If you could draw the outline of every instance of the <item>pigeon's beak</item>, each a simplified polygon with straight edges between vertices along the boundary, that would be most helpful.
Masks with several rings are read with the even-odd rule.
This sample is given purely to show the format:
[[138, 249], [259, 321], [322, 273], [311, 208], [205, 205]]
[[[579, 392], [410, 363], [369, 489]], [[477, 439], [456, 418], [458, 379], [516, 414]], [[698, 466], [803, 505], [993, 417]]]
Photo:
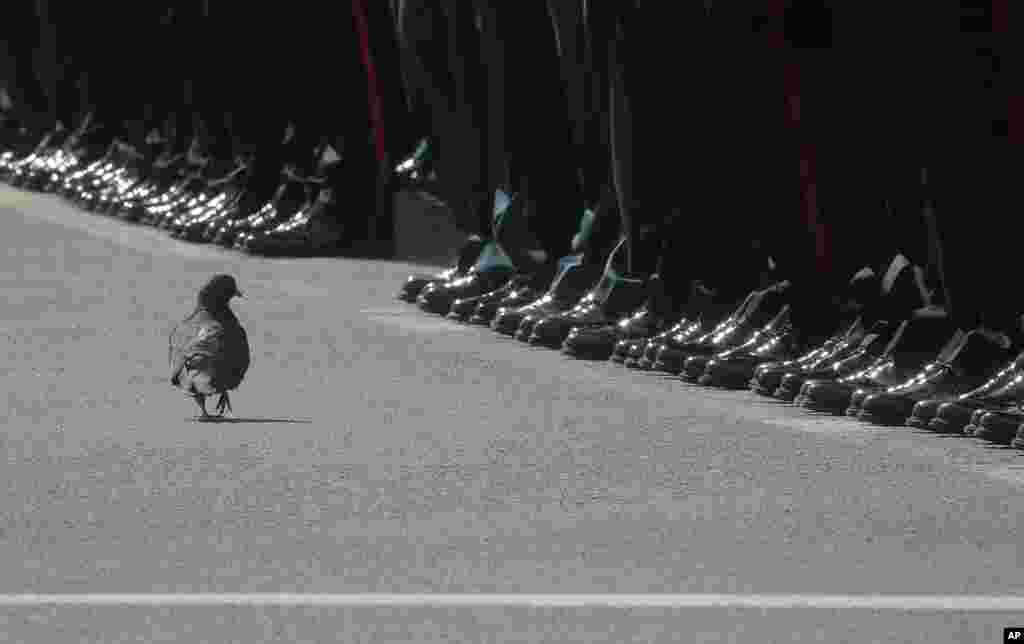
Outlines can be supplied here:
[[246, 298], [245, 297], [244, 293], [237, 289], [236, 290], [235, 295], [242, 298]]

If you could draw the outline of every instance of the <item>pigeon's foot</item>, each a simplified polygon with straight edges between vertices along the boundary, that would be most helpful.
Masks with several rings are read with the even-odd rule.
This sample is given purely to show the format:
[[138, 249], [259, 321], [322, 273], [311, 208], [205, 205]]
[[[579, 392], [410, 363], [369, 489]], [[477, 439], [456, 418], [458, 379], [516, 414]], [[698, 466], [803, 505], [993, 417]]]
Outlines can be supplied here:
[[233, 413], [228, 392], [222, 392], [220, 395], [216, 408], [219, 416], [222, 417], [226, 414], [224, 412]]
[[202, 394], [194, 394], [193, 397], [197, 404], [200, 408], [201, 413], [200, 420], [207, 420], [213, 417], [208, 413], [205, 404], [206, 397]]

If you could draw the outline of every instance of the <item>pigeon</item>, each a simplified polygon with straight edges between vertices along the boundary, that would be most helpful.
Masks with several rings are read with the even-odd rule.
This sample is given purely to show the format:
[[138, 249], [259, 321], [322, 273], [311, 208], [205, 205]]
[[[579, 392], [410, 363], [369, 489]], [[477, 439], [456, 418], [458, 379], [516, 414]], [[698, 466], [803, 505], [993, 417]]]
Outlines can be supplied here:
[[220, 396], [216, 409], [219, 416], [232, 411], [228, 392], [237, 388], [241, 383], [250, 364], [250, 351], [245, 331], [229, 305], [231, 298], [242, 295], [233, 276], [220, 274], [212, 277], [199, 292], [195, 310], [173, 329], [169, 338], [169, 359], [171, 370], [171, 384], [192, 396], [201, 409], [203, 421], [212, 418], [206, 408], [206, 397], [216, 394]]

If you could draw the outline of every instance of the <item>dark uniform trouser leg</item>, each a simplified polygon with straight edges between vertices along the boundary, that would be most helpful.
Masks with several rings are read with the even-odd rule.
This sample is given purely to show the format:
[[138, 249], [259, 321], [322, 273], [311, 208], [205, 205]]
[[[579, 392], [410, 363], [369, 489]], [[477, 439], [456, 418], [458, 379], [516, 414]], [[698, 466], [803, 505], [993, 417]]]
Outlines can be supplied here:
[[604, 42], [595, 42], [590, 23], [592, 16], [585, 0], [568, 1], [548, 0], [548, 9], [554, 25], [562, 68], [572, 141], [569, 153], [582, 204], [594, 210], [596, 216], [585, 249], [585, 261], [603, 264], [618, 241], [621, 224], [612, 186], [609, 111], [607, 48]]
[[400, 0], [392, 0], [388, 3], [392, 22], [391, 27], [394, 50], [394, 54], [397, 58], [397, 69], [402, 85], [402, 94], [406, 103], [407, 121], [402, 133], [404, 148], [400, 145], [395, 158], [404, 158], [412, 154], [419, 142], [425, 138], [433, 145], [429, 109], [420, 90], [411, 79], [412, 63], [409, 59], [410, 53], [403, 45], [399, 36]]
[[[715, 42], [704, 34], [709, 26], [703, 6], [695, 6], [683, 16], [667, 14], [655, 6], [640, 8], [632, 3], [590, 3], [588, 21], [594, 43], [606, 43], [609, 69], [612, 165], [624, 233], [630, 241], [630, 270], [646, 274], [658, 269], [659, 254], [673, 254], [673, 262], [702, 263], [698, 257], [702, 244], [691, 244], [683, 254], [661, 244], [671, 229], [673, 238], [679, 237], [680, 226], [700, 229], [715, 221], [712, 186], [724, 168], [716, 164], [718, 142], [711, 132], [728, 131], [718, 127], [720, 106], [713, 103], [706, 84], [723, 70], [705, 70], [696, 57], [714, 55], [702, 49], [705, 42]], [[656, 73], [668, 61], [684, 67], [670, 89], [665, 77]], [[660, 269], [677, 277], [690, 271], [677, 263], [669, 267], [663, 261]], [[677, 153], [694, 162], [679, 164], [665, 160]], [[712, 235], [708, 231], [694, 238], [703, 239]], [[675, 208], [681, 211], [677, 217], [671, 217]], [[681, 176], [679, 167], [688, 168]]]
[[394, 26], [394, 15], [389, 3], [361, 0], [361, 7], [365, 15], [369, 49], [375, 80], [375, 96], [370, 99], [379, 102], [380, 122], [373, 125], [382, 129], [381, 135], [387, 154], [387, 164], [390, 166], [413, 151], [421, 135], [419, 124], [413, 122], [402, 70], [401, 52]]
[[571, 137], [568, 100], [561, 70], [553, 22], [545, 2], [505, 3], [491, 0], [491, 14], [496, 28], [484, 32], [499, 39], [490, 45], [498, 47], [504, 62], [506, 100], [502, 106], [505, 123], [505, 146], [509, 163], [524, 182], [531, 229], [549, 258], [553, 260], [571, 252], [572, 237], [576, 233], [583, 206]]
[[159, 99], [167, 113], [170, 127], [173, 132], [172, 151], [179, 154], [187, 151], [193, 139], [202, 135], [202, 121], [201, 102], [204, 97], [204, 85], [202, 78], [204, 61], [200, 48], [179, 46], [183, 42], [190, 41], [206, 27], [203, 0], [187, 0], [174, 5], [172, 14], [163, 16], [157, 34], [160, 51], [154, 53], [156, 67], [161, 78], [157, 80]]
[[[637, 117], [637, 122], [657, 124], [642, 132], [647, 142], [638, 146], [638, 162], [651, 164], [636, 200], [645, 222], [662, 240], [660, 273], [670, 277], [672, 291], [685, 297], [691, 280], [699, 280], [719, 293], [716, 299], [724, 308], [758, 286], [766, 269], [771, 227], [787, 196], [780, 156], [786, 154], [777, 62], [764, 52], [763, 38], [753, 31], [754, 19], [750, 5], [715, 3], [710, 12], [702, 5], [692, 6], [684, 24], [675, 25], [667, 14], [648, 18], [650, 32], [669, 47], [676, 43], [687, 43], [683, 52], [658, 54], [644, 65], [655, 70], [669, 57], [687, 62], [674, 103], [659, 102], [659, 86], [651, 84], [646, 97], [657, 117]], [[686, 161], [676, 164], [661, 162], [665, 152], [674, 153]], [[665, 215], [678, 208], [678, 214], [666, 222]], [[651, 193], [655, 209], [646, 207]]]
[[[576, 40], [583, 52], [575, 59], [580, 61], [576, 91], [582, 92], [583, 109], [575, 115], [579, 122], [581, 140], [578, 149], [582, 193], [585, 204], [594, 209], [596, 215], [583, 261], [603, 265], [618, 242], [623, 229], [612, 173], [612, 164], [608, 48], [605, 30], [601, 28], [601, 21], [606, 19], [604, 6], [585, 0], [581, 0], [578, 29], [582, 32]], [[549, 0], [549, 5], [563, 5], [559, 0]], [[576, 26], [571, 24], [564, 28], [570, 29]], [[569, 83], [570, 93], [574, 83]], [[563, 6], [561, 13], [568, 13]], [[567, 43], [573, 39], [565, 38]]]
[[73, 57], [73, 53], [80, 48], [75, 36], [84, 30], [75, 31], [75, 26], [81, 22], [76, 3], [60, 3], [55, 0], [35, 0], [38, 23], [35, 30], [39, 37], [32, 58], [32, 66], [46, 97], [47, 108], [39, 121], [48, 121], [51, 125], [58, 121], [70, 129], [80, 118], [83, 109], [88, 110], [89, 106], [84, 104], [83, 91], [88, 86], [89, 78], [82, 59]]
[[440, 143], [437, 164], [437, 171], [446, 196], [455, 213], [457, 227], [464, 233], [489, 237], [491, 233], [491, 194], [486, 194], [487, 156], [484, 149], [486, 84], [481, 62], [480, 41], [474, 8], [469, 2], [449, 3], [438, 0], [401, 0], [399, 15], [400, 40], [414, 66], [409, 75], [429, 106], [433, 131]]
[[904, 74], [899, 71], [901, 51], [905, 45], [898, 20], [879, 21], [873, 8], [853, 3], [833, 12], [833, 47], [814, 52], [804, 63], [805, 81], [801, 95], [802, 125], [816, 145], [816, 170], [817, 216], [829, 232], [829, 269], [821, 289], [832, 293], [856, 271], [867, 266], [882, 275], [895, 254], [902, 253], [920, 266], [926, 263], [920, 206], [918, 149], [908, 141], [905, 120], [915, 109], [903, 95]]
[[[1019, 93], [1014, 86], [1018, 84], [1015, 48], [1005, 46], [1013, 41], [996, 2], [987, 15], [960, 15], [946, 11], [919, 28], [936, 32], [921, 47], [923, 63], [921, 91], [934, 117], [923, 122], [928, 155], [928, 194], [933, 198], [943, 276], [949, 298], [948, 307], [959, 326], [966, 330], [982, 324], [1017, 336], [1018, 318], [1024, 308], [1017, 297], [1006, 289], [1005, 278], [1018, 272], [1019, 243], [1015, 239], [1012, 214], [1020, 202], [1015, 174], [1021, 163], [1021, 147], [1005, 135], [1009, 107], [1007, 97]], [[997, 65], [992, 54], [1000, 58]]]
[[185, 47], [183, 52], [193, 71], [187, 90], [193, 118], [193, 128], [201, 145], [209, 156], [216, 159], [231, 159], [235, 153], [232, 137], [233, 113], [237, 100], [233, 81], [237, 68], [247, 64], [233, 36], [239, 29], [236, 12], [215, 3], [199, 1], [194, 8], [194, 19], [190, 21], [192, 28], [190, 42], [203, 42], [204, 47]]
[[302, 91], [292, 67], [300, 60], [282, 52], [297, 52], [307, 34], [299, 20], [302, 12], [285, 11], [266, 5], [252, 5], [247, 11], [247, 21], [244, 27], [234, 27], [235, 38], [240, 44], [246, 40], [267, 43], [279, 43], [280, 47], [251, 47], [242, 61], [231, 72], [231, 85], [234, 90], [231, 105], [231, 130], [234, 149], [248, 158], [250, 164], [244, 207], [255, 208], [270, 199], [279, 184], [282, 169], [286, 161], [284, 139], [294, 103], [310, 99], [311, 94]]
[[139, 149], [143, 149], [152, 112], [158, 108], [158, 84], [169, 80], [153, 73], [148, 64], [128, 91], [124, 68], [117, 63], [127, 54], [135, 55], [150, 51], [156, 40], [162, 12], [157, 6], [147, 3], [137, 3], [113, 10], [105, 9], [98, 15], [90, 16], [99, 24], [95, 31], [88, 29], [90, 40], [81, 46], [88, 49], [89, 103], [96, 119], [109, 128], [110, 133]]
[[[829, 76], [817, 77], [816, 68], [828, 69], [831, 25], [812, 5], [803, 5], [799, 11], [788, 11], [780, 4], [769, 2], [754, 5], [714, 8], [714, 21], [716, 73], [710, 84], [711, 94], [725, 97], [721, 123], [715, 134], [725, 145], [713, 147], [716, 164], [727, 181], [716, 183], [725, 204], [715, 203], [715, 211], [725, 224], [749, 226], [748, 236], [760, 240], [778, 267], [776, 275], [794, 282], [789, 293], [797, 328], [811, 337], [831, 333], [834, 317], [826, 306], [812, 306], [813, 297], [827, 297], [832, 288], [826, 288], [833, 270], [832, 231], [821, 216], [820, 171], [822, 145], [815, 121], [826, 109], [815, 97], [816, 85]], [[718, 234], [727, 240], [733, 235], [723, 229]], [[724, 55], [730, 49], [740, 54]]]
[[595, 48], [587, 28], [588, 14], [585, 0], [568, 1], [548, 0], [548, 7], [554, 23], [561, 59], [573, 138], [574, 167], [578, 171], [583, 201], [589, 207], [594, 208], [600, 202], [603, 190], [611, 183], [608, 125], [607, 63], [600, 57], [606, 49], [603, 45]]
[[[185, 77], [192, 74], [194, 69], [183, 56], [187, 48], [182, 46], [191, 32], [188, 21], [195, 9], [195, 0], [168, 7], [142, 4], [133, 11], [134, 21], [129, 38], [119, 39], [113, 36], [114, 50], [147, 53], [147, 70], [133, 81], [135, 100], [121, 104], [130, 125], [122, 134], [129, 142], [142, 148], [149, 133], [156, 130], [169, 140], [163, 150], [175, 153], [184, 152], [191, 136], [192, 119], [185, 93]], [[113, 82], [123, 88], [124, 78], [114, 64]], [[121, 92], [115, 84], [114, 93], [115, 101]]]
[[3, 62], [4, 68], [2, 81], [11, 101], [14, 114], [23, 124], [39, 131], [52, 126], [52, 121], [46, 118], [50, 110], [47, 96], [34, 65], [40, 27], [40, 22], [34, 3], [16, 2], [3, 9], [3, 20], [0, 24], [0, 53], [4, 58]]
[[369, 252], [374, 256], [393, 256], [395, 236], [394, 205], [391, 196], [394, 161], [402, 155], [408, 135], [403, 132], [406, 122], [406, 102], [400, 77], [397, 44], [392, 27], [392, 17], [383, 3], [369, 3], [365, 0], [351, 0], [351, 9], [358, 50], [360, 86], [364, 88], [368, 127], [372, 135], [372, 161], [365, 166], [369, 177], [366, 185], [368, 200], [374, 207], [368, 211], [360, 238], [369, 243]]

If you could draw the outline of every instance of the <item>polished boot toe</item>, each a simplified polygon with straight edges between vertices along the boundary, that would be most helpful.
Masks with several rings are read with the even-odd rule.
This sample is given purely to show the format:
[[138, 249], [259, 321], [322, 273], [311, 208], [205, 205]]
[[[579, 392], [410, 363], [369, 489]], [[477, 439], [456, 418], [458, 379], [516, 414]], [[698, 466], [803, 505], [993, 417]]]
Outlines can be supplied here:
[[668, 346], [670, 338], [680, 343], [699, 334], [702, 328], [701, 321], [684, 318], [670, 328], [646, 340], [642, 341], [634, 347], [627, 349], [629, 353], [626, 358], [625, 363], [627, 367], [636, 368], [642, 370], [650, 370], [655, 368], [654, 366], [663, 347]]
[[1016, 434], [1011, 443], [1011, 447], [1018, 449], [1024, 449], [1024, 423], [1018, 429]]
[[849, 404], [845, 411], [845, 415], [856, 418], [859, 417], [862, 405], [871, 395], [884, 392], [885, 386], [862, 386], [857, 388], [851, 396]]
[[756, 369], [749, 383], [750, 390], [762, 396], [772, 397], [778, 389], [787, 373], [791, 372], [792, 367], [781, 365], [759, 365]]
[[849, 405], [850, 399], [857, 388], [855, 385], [833, 381], [809, 381], [804, 384], [801, 390], [802, 406], [807, 409], [814, 411], [829, 412], [840, 416]]
[[989, 410], [982, 408], [974, 411], [971, 415], [969, 422], [964, 427], [962, 431], [962, 435], [973, 437], [977, 434], [975, 433], [980, 429], [983, 418], [989, 413]]
[[698, 381], [701, 385], [732, 389], [747, 389], [761, 358], [754, 356], [737, 356], [729, 359], [713, 359], [708, 363]]
[[789, 324], [776, 321], [776, 325], [770, 325], [763, 329], [760, 338], [756, 339], [757, 345], [750, 349], [743, 347], [717, 355], [706, 366], [703, 374], [698, 380], [699, 384], [731, 389], [747, 389], [758, 368], [765, 365], [779, 365], [792, 363], [787, 359], [795, 353], [795, 339], [791, 328], [777, 328]]
[[963, 433], [964, 429], [971, 421], [973, 414], [983, 408], [981, 404], [974, 401], [943, 402], [938, 408], [934, 417], [926, 423], [928, 429], [936, 432], [958, 434]]
[[517, 332], [518, 328], [528, 313], [517, 309], [499, 309], [491, 322], [491, 329], [503, 335], [514, 336]]
[[[980, 333], [971, 332], [954, 336], [936, 360], [927, 364], [914, 376], [902, 383], [866, 397], [860, 404], [858, 418], [879, 424], [890, 425], [912, 424], [906, 422], [917, 412], [932, 418], [941, 406], [936, 401], [958, 402], [973, 398], [986, 397], [993, 402], [1013, 396], [1013, 389], [1006, 390], [998, 384], [1013, 382], [1009, 377], [1018, 361], [1013, 359], [1009, 366], [996, 370], [1009, 359], [1006, 350]], [[932, 403], [918, 408], [917, 403], [927, 401]], [[919, 426], [925, 426], [919, 417], [915, 422]]]
[[489, 326], [501, 309], [516, 308], [530, 304], [542, 296], [543, 292], [528, 286], [514, 290], [503, 299], [480, 301], [469, 320], [470, 324], [485, 326]]
[[557, 315], [538, 320], [527, 340], [530, 344], [538, 344], [553, 349], [559, 348], [565, 340], [574, 325], [572, 320]]
[[562, 346], [562, 352], [573, 357], [596, 360], [606, 360], [612, 355], [618, 335], [616, 328], [612, 325], [603, 327], [582, 329], [573, 329], [566, 338]]
[[[709, 330], [700, 323], [681, 332], [668, 336], [665, 340], [652, 367], [657, 370], [680, 375], [685, 379], [695, 381], [700, 378], [711, 356], [738, 346], [748, 341], [757, 328], [754, 324], [751, 315], [755, 295], [753, 292], [733, 313]], [[687, 362], [692, 357], [701, 358], [691, 361]], [[757, 314], [763, 316], [763, 311]]]
[[519, 289], [527, 284], [529, 277], [524, 275], [514, 275], [508, 282], [494, 290], [477, 296], [457, 299], [453, 303], [447, 316], [450, 319], [461, 322], [468, 322], [481, 306], [493, 305], [495, 310]]
[[512, 269], [508, 267], [494, 267], [490, 269], [473, 272], [466, 276], [444, 284], [433, 284], [424, 289], [417, 298], [417, 305], [424, 311], [441, 315], [447, 315], [453, 303], [458, 299], [475, 297], [494, 290], [509, 280], [512, 274]]
[[[691, 376], [694, 381], [702, 374], [707, 362], [706, 360], [690, 362], [690, 372], [686, 373], [686, 362], [692, 357], [710, 358], [716, 350], [715, 346], [699, 341], [683, 342], [667, 341], [658, 352], [653, 369], [677, 375]], [[700, 372], [697, 371], [699, 365]]]
[[927, 399], [929, 400], [918, 401], [913, 407], [910, 414], [905, 421], [905, 426], [920, 429], [927, 429], [931, 420], [935, 418], [941, 406], [948, 401], [940, 399]]
[[611, 361], [629, 366], [635, 366], [636, 362], [640, 357], [643, 346], [647, 343], [648, 339], [622, 339], [616, 341], [613, 347], [612, 354], [608, 357]]
[[467, 322], [476, 308], [482, 295], [473, 297], [456, 299], [451, 305], [446, 317], [449, 319], [460, 322]]
[[574, 257], [570, 256], [560, 260], [553, 279], [546, 293], [532, 302], [516, 308], [500, 307], [490, 325], [493, 330], [506, 335], [510, 335], [522, 341], [528, 341], [534, 325], [540, 319], [572, 310], [596, 278], [596, 267], [580, 264], [578, 256]]
[[795, 402], [809, 409], [840, 414], [846, 413], [855, 416], [859, 414], [860, 406], [869, 395], [892, 388], [896, 390], [900, 389], [920, 368], [908, 360], [902, 367], [890, 353], [879, 357], [866, 368], [836, 381], [820, 380], [807, 380]]
[[453, 268], [436, 275], [410, 275], [403, 284], [397, 297], [401, 300], [411, 303], [414, 303], [423, 290], [430, 284], [436, 282], [444, 282], [449, 281], [455, 277], [457, 270]]
[[776, 361], [769, 361], [756, 366], [748, 383], [749, 390], [764, 396], [773, 396], [782, 384], [783, 380], [787, 373], [798, 372], [810, 372], [846, 358], [858, 350], [863, 337], [859, 320], [853, 322], [849, 328], [841, 334], [833, 337], [818, 347], [792, 360]]
[[[529, 340], [531, 344], [536, 344], [555, 349], [561, 348], [570, 333], [574, 328], [587, 329], [608, 326], [616, 327], [624, 322], [624, 316], [639, 306], [644, 296], [644, 281], [640, 279], [613, 278], [606, 274], [597, 285], [571, 310], [563, 314], [547, 318], [538, 322]], [[608, 342], [609, 355], [614, 338]]]
[[645, 371], [654, 370], [660, 354], [662, 350], [666, 345], [663, 340], [653, 339], [639, 346], [637, 351], [633, 352], [626, 361], [626, 366]]
[[599, 352], [615, 363], [624, 363], [632, 346], [664, 333], [671, 327], [679, 326], [681, 314], [659, 274], [653, 274], [647, 281], [644, 288], [647, 293], [646, 300], [640, 308], [620, 320], [614, 325], [599, 325], [602, 342], [611, 342], [610, 347]]
[[533, 333], [535, 327], [538, 322], [550, 316], [544, 315], [528, 314], [522, 318], [514, 335], [515, 339], [521, 342], [528, 343]]
[[1018, 411], [991, 411], [984, 414], [976, 425], [974, 437], [1001, 444], [1009, 445], [1017, 435], [1018, 429], [1024, 420], [1024, 416]]
[[561, 316], [551, 316], [535, 322], [527, 342], [553, 349], [560, 348], [570, 332], [576, 326], [576, 322], [570, 318]]
[[907, 420], [913, 411], [917, 401], [906, 395], [884, 392], [878, 392], [870, 395], [861, 403], [858, 418], [875, 424], [891, 426], [905, 426]]
[[651, 369], [675, 375], [681, 372], [684, 366], [686, 359], [690, 357], [690, 354], [684, 350], [666, 345], [661, 345], [657, 350], [656, 358], [651, 365]]
[[679, 375], [683, 380], [696, 383], [703, 376], [708, 365], [714, 357], [710, 355], [691, 355], [686, 358], [680, 371]]
[[803, 393], [804, 385], [811, 381], [835, 381], [870, 365], [877, 357], [870, 347], [864, 347], [852, 355], [838, 361], [811, 369], [791, 371], [784, 374], [778, 388], [773, 395], [777, 399], [802, 405], [803, 399], [797, 400]]
[[[782, 377], [779, 386], [772, 395], [775, 398], [787, 402], [793, 402], [799, 404], [796, 400], [803, 392], [803, 388], [807, 381], [814, 378], [809, 378], [800, 372], [786, 372]], [[821, 374], [820, 379], [828, 379], [828, 374]]]
[[410, 303], [415, 303], [417, 298], [426, 287], [433, 282], [447, 282], [465, 275], [478, 259], [485, 245], [482, 239], [474, 237], [466, 241], [459, 250], [454, 265], [436, 275], [412, 275], [407, 278], [400, 289], [397, 298]]
[[426, 286], [416, 299], [416, 303], [419, 308], [426, 312], [441, 315], [447, 315], [451, 305], [456, 298], [452, 293], [444, 288], [445, 284], [438, 284], [434, 283]]

